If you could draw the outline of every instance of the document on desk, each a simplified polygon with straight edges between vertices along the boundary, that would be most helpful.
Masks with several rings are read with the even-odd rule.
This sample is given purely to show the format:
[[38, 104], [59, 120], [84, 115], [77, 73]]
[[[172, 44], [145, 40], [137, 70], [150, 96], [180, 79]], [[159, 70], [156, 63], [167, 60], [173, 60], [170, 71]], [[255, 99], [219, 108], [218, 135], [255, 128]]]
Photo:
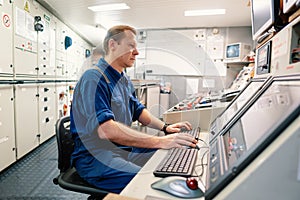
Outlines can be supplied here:
[[108, 194], [108, 196], [107, 194], [103, 200], [138, 200], [140, 199], [130, 197], [122, 196], [117, 194], [111, 193]]
[[144, 200], [169, 200], [164, 198], [148, 195], [147, 195]]

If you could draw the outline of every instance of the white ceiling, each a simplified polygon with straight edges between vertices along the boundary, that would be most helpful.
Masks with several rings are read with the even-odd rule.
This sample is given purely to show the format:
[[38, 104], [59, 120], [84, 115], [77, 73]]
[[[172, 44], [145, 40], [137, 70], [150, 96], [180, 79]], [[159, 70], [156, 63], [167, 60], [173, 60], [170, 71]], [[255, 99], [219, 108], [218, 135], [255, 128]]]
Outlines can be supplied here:
[[[107, 29], [116, 24], [127, 24], [139, 29], [183, 28], [218, 27], [245, 26], [251, 26], [251, 17], [249, 4], [249, 0], [62, 0], [36, 0], [50, 10], [64, 22], [95, 46], [99, 44], [103, 38], [104, 32], [101, 26]], [[86, 7], [100, 4], [115, 3], [121, 3], [123, 2], [130, 6], [131, 9], [118, 11], [110, 11], [99, 13], [94, 13]], [[208, 16], [184, 17], [184, 10], [201, 9], [212, 9], [214, 8], [220, 9], [222, 8], [226, 9], [226, 14], [217, 16]], [[95, 27], [99, 24], [98, 28]]]

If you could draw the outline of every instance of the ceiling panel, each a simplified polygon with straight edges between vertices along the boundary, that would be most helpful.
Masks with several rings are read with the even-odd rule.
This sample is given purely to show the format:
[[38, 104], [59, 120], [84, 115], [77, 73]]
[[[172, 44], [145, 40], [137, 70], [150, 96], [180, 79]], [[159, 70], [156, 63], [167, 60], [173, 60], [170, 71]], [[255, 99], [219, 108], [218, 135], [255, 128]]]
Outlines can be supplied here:
[[[119, 24], [127, 24], [133, 26], [138, 29], [161, 28], [189, 28], [212, 27], [250, 26], [251, 26], [250, 6], [247, 6], [249, 0], [163, 0], [63, 0], [35, 0], [46, 6], [51, 10], [54, 10], [56, 15], [73, 29], [94, 45], [99, 44], [102, 40], [104, 31], [99, 29], [100, 27], [109, 28], [114, 25]], [[87, 7], [89, 6], [108, 3], [120, 3], [122, 2], [127, 3], [131, 9], [119, 11], [113, 11], [97, 13], [90, 11]], [[212, 9], [215, 8], [226, 8], [226, 14], [217, 16], [184, 17], [184, 10], [201, 9]], [[102, 25], [97, 28], [96, 25]]]

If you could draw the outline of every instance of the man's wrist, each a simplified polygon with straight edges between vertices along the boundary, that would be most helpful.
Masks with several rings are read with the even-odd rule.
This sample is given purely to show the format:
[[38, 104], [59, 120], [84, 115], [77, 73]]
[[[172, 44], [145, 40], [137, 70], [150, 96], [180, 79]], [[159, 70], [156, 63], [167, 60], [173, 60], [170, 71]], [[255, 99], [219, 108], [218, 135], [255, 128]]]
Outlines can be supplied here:
[[170, 124], [165, 123], [162, 129], [160, 130], [163, 131], [167, 136], [167, 134], [171, 134], [167, 131], [167, 128]]

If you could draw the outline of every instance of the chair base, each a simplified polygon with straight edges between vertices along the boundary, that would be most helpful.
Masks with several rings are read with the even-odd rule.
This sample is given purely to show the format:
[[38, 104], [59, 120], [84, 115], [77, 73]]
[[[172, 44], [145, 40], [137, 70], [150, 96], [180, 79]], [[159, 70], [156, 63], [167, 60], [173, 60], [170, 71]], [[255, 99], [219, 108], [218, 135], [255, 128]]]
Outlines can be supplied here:
[[71, 168], [66, 171], [59, 174], [59, 176], [53, 179], [53, 183], [65, 189], [76, 192], [83, 193], [91, 195], [89, 200], [95, 200], [102, 199], [110, 192], [103, 190], [91, 185], [81, 178], [78, 174], [75, 168]]

